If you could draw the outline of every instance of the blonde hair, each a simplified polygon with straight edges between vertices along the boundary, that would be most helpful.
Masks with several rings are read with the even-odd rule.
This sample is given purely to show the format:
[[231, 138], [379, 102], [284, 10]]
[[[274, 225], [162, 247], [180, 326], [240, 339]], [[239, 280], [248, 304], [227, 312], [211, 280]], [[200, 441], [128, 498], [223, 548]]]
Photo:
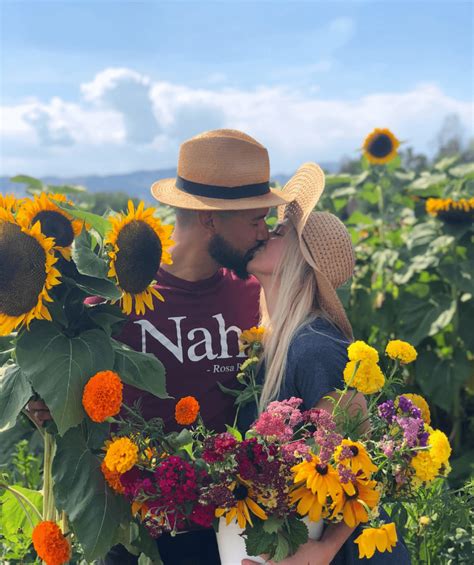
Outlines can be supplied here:
[[265, 364], [265, 379], [260, 400], [260, 410], [264, 409], [268, 403], [277, 397], [281, 387], [286, 370], [287, 356], [290, 343], [295, 333], [299, 327], [319, 316], [327, 318], [326, 314], [321, 310], [318, 299], [317, 283], [313, 268], [306, 262], [301, 252], [299, 240], [296, 231], [290, 224], [285, 234], [286, 245], [273, 274], [274, 283], [278, 288], [273, 287], [270, 292], [277, 291], [278, 298], [270, 316], [262, 289], [260, 298], [261, 322], [265, 329], [265, 334], [263, 339], [264, 351], [262, 360]]

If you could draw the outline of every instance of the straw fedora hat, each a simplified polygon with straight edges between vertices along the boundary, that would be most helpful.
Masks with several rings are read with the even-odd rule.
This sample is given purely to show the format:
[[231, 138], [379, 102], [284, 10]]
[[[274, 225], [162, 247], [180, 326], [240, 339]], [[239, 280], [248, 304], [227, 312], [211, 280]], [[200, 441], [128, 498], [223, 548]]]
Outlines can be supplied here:
[[352, 328], [336, 290], [354, 275], [355, 256], [350, 234], [342, 222], [333, 214], [326, 212], [314, 212], [313, 209], [322, 194], [310, 184], [306, 183], [290, 204], [278, 210], [279, 221], [288, 220], [295, 226], [300, 242], [300, 248], [305, 259], [314, 270], [317, 282], [319, 303], [322, 309], [339, 328], [349, 340], [353, 340]]
[[[253, 138], [242, 132], [230, 129], [220, 129], [202, 133], [183, 143], [180, 148], [177, 171], [177, 178], [159, 180], [152, 185], [151, 192], [155, 199], [164, 204], [180, 208], [199, 210], [245, 210], [286, 205], [293, 199], [295, 193], [299, 192], [299, 184], [290, 180], [285, 187], [285, 192], [270, 188], [270, 169], [267, 149]], [[322, 180], [316, 176], [311, 182], [317, 183]]]

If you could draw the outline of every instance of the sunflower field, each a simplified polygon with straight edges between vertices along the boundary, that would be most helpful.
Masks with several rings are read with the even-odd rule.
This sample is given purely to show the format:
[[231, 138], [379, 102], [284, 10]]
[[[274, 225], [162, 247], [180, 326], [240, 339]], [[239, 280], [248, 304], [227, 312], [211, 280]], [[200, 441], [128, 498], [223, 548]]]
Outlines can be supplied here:
[[[83, 409], [71, 400], [67, 412], [55, 399], [61, 379], [51, 379], [58, 371], [57, 354], [71, 360], [72, 347], [91, 374], [119, 367], [130, 383], [149, 391], [151, 387], [150, 373], [163, 374], [156, 394], [165, 395], [163, 371], [160, 362], [122, 347], [111, 337], [111, 326], [124, 319], [118, 307], [101, 306], [92, 317], [83, 313], [83, 299], [97, 294], [121, 303], [123, 312], [142, 311], [152, 301], [147, 282], [154, 274], [137, 267], [145, 275], [140, 288], [127, 288], [127, 247], [123, 241], [139, 220], [149, 226], [140, 235], [142, 244], [159, 260], [166, 260], [166, 249], [159, 248], [156, 237], [166, 242], [170, 232], [163, 223], [172, 223], [173, 215], [167, 207], [158, 207], [153, 216], [135, 206], [121, 212], [115, 223], [92, 213], [92, 198], [75, 186], [48, 187], [30, 176], [15, 177], [27, 187], [31, 202], [19, 208], [16, 199], [0, 194], [0, 406], [0, 562], [39, 563], [31, 545], [31, 535], [40, 518], [28, 523], [21, 506], [26, 504], [36, 515], [54, 519], [51, 484], [42, 484], [40, 459], [45, 459], [44, 476], [52, 477], [57, 484], [57, 507], [63, 510], [63, 532], [68, 528], [66, 513], [83, 539], [84, 555], [73, 555], [72, 562], [83, 563], [94, 561], [114, 536], [123, 508], [111, 506], [106, 489], [85, 492], [83, 488], [85, 477], [67, 473], [85, 453], [100, 486], [106, 483], [93, 462], [93, 451], [100, 449], [104, 436], [102, 423], [85, 421]], [[402, 532], [415, 563], [469, 563], [472, 555], [474, 443], [474, 163], [453, 154], [423, 168], [404, 167], [397, 138], [388, 130], [375, 130], [366, 138], [363, 155], [351, 172], [326, 175], [326, 188], [318, 208], [338, 215], [350, 231], [357, 257], [355, 277], [339, 291], [356, 336], [380, 350], [390, 339], [403, 339], [416, 347], [417, 360], [404, 368], [407, 392], [422, 395], [431, 407], [432, 426], [444, 430], [453, 446], [452, 470], [449, 476], [450, 490], [435, 482], [429, 494], [415, 504], [393, 510], [406, 529]], [[55, 443], [42, 437], [20, 410], [32, 393], [32, 388], [50, 402], [60, 432]], [[142, 530], [122, 530], [120, 539], [154, 554]], [[3, 275], [21, 252], [30, 254], [33, 260], [18, 263], [14, 287], [7, 294]], [[100, 541], [94, 529], [106, 507], [108, 531], [102, 531]], [[84, 367], [76, 367], [69, 373], [78, 386], [84, 386]], [[46, 323], [53, 317], [65, 329], [61, 340]], [[21, 332], [13, 344], [10, 332], [31, 324], [32, 332]], [[45, 236], [32, 221], [39, 217], [51, 230]], [[49, 340], [55, 340], [56, 348], [47, 356], [39, 355]], [[105, 250], [101, 260], [90, 250], [98, 245]], [[59, 288], [59, 271], [64, 282]], [[69, 199], [77, 204], [73, 212]]]

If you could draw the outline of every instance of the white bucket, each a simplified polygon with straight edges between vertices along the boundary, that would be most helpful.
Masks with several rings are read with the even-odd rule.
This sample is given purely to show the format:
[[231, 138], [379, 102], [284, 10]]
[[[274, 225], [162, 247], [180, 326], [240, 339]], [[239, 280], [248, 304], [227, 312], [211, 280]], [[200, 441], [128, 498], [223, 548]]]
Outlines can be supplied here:
[[[224, 518], [220, 518], [219, 523], [219, 530], [216, 534], [221, 563], [221, 565], [240, 565], [242, 560], [247, 558], [259, 563], [265, 563], [265, 560], [256, 556], [247, 556], [245, 546], [245, 539], [240, 535], [243, 531], [234, 520], [227, 526]], [[317, 540], [321, 537], [323, 530], [323, 521], [313, 522], [304, 516], [303, 521], [308, 528], [309, 535], [309, 539]]]

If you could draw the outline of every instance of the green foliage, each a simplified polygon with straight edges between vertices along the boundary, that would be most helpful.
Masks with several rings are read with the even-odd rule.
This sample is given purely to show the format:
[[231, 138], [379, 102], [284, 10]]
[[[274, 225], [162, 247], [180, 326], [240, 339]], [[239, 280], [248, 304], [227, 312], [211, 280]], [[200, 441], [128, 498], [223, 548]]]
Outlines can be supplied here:
[[54, 491], [58, 510], [65, 510], [73, 527], [74, 531], [81, 543], [86, 559], [90, 561], [104, 555], [116, 542], [121, 521], [129, 521], [131, 517], [127, 502], [124, 498], [115, 494], [108, 486], [100, 469], [100, 461], [88, 444], [80, 427], [68, 429], [63, 437], [57, 437], [57, 450], [53, 464]]
[[17, 365], [8, 365], [4, 370], [0, 370], [0, 432], [6, 431], [14, 426], [18, 415], [29, 399], [32, 395], [32, 387], [25, 375]]
[[48, 322], [38, 321], [31, 324], [30, 331], [23, 331], [18, 339], [16, 351], [18, 363], [22, 371], [29, 379], [33, 387], [45, 402], [49, 408], [59, 432], [62, 436], [70, 428], [80, 423], [86, 415], [81, 404], [83, 389], [89, 378], [98, 371], [109, 369], [113, 366], [114, 355], [109, 336], [101, 330], [87, 330], [72, 338], [61, 332], [56, 326]]
[[427, 489], [419, 491], [417, 501], [391, 508], [391, 516], [397, 519], [398, 527], [410, 552], [413, 565], [421, 565], [439, 563], [450, 565], [471, 564], [474, 547], [474, 490], [472, 482], [468, 483], [458, 490], [448, 489], [443, 480], [438, 480]]
[[279, 562], [296, 552], [299, 546], [305, 543], [308, 539], [308, 529], [303, 521], [295, 516], [291, 516], [284, 520], [272, 517], [265, 521], [258, 520], [254, 520], [254, 528], [247, 527], [244, 533], [246, 547], [246, 551], [249, 556], [256, 556], [264, 554], [268, 554], [270, 559]]

